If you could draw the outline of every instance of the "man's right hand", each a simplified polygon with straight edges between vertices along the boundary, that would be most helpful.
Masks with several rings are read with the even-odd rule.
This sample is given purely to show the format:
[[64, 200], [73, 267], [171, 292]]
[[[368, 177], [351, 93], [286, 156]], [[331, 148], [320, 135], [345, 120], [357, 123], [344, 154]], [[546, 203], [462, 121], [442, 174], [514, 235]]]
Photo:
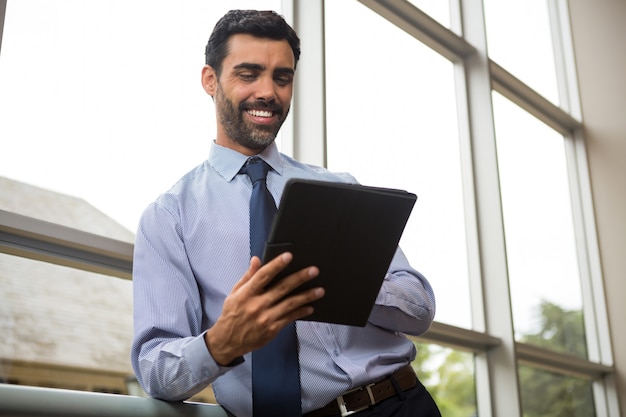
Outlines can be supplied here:
[[283, 327], [292, 322], [310, 315], [314, 309], [308, 304], [324, 296], [323, 288], [314, 288], [286, 297], [294, 289], [318, 276], [319, 270], [314, 266], [306, 268], [294, 273], [267, 289], [268, 285], [276, 275], [288, 265], [292, 258], [292, 254], [287, 252], [278, 256], [263, 266], [259, 258], [255, 256], [251, 260], [249, 268], [224, 301], [222, 313], [213, 327], [206, 332], [205, 341], [209, 351], [217, 363], [223, 366], [251, 351], [260, 348], [274, 338]]

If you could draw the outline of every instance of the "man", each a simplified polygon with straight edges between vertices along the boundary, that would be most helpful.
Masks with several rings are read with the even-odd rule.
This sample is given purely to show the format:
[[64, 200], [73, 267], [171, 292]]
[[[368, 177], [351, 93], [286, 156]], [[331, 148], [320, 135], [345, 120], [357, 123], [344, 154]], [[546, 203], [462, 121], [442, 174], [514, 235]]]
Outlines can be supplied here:
[[[216, 104], [217, 132], [208, 160], [188, 173], [170, 190], [158, 198], [143, 214], [137, 234], [133, 271], [135, 332], [132, 350], [132, 364], [139, 381], [150, 396], [171, 401], [185, 400], [212, 383], [218, 403], [235, 416], [252, 416], [253, 402], [252, 381], [253, 354], [272, 343], [279, 333], [296, 322], [301, 404], [297, 414], [316, 416], [339, 415], [341, 402], [346, 402], [346, 412], [355, 409], [354, 401], [365, 399], [357, 416], [382, 415], [440, 416], [437, 408], [408, 365], [415, 355], [415, 347], [401, 332], [417, 335], [426, 331], [432, 323], [436, 306], [428, 280], [412, 268], [398, 248], [367, 324], [364, 328], [305, 321], [312, 309], [308, 304], [324, 296], [323, 288], [314, 288], [285, 298], [292, 290], [316, 277], [319, 271], [314, 265], [293, 274], [266, 290], [266, 284], [291, 261], [292, 255], [286, 252], [262, 266], [258, 257], [251, 257], [249, 202], [253, 187], [247, 174], [242, 173], [251, 157], [259, 158], [271, 167], [265, 182], [277, 205], [287, 179], [300, 178], [356, 183], [350, 175], [332, 173], [323, 168], [306, 165], [278, 152], [274, 139], [289, 111], [296, 67], [300, 52], [299, 39], [291, 27], [275, 12], [230, 11], [217, 23], [206, 48], [206, 65], [202, 71], [202, 85]], [[348, 392], [377, 382], [374, 386], [357, 392], [358, 398]]]

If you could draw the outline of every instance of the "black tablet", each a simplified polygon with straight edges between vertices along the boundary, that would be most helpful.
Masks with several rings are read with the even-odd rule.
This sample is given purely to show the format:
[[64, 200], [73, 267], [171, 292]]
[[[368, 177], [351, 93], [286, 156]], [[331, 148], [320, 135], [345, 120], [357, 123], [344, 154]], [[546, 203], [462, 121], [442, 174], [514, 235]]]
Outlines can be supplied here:
[[358, 326], [365, 326], [376, 298], [417, 198], [415, 194], [402, 190], [365, 186], [361, 185], [298, 179], [292, 179], [287, 184], [265, 248], [263, 261], [267, 262], [285, 251], [293, 253], [293, 261], [275, 280], [280, 279], [304, 267], [317, 266], [321, 272], [318, 277], [300, 287], [297, 291], [320, 286], [325, 288], [326, 295], [312, 304], [316, 311], [303, 320], [325, 322]]

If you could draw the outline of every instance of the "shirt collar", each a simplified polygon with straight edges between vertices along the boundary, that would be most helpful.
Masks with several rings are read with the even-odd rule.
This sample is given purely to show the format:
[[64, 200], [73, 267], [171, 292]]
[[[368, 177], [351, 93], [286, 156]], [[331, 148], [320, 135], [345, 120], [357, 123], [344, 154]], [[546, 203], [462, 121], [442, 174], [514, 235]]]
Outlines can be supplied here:
[[[211, 145], [208, 161], [211, 166], [224, 178], [230, 182], [238, 173], [249, 157], [234, 150], [217, 144], [213, 141]], [[269, 146], [256, 156], [262, 159], [271, 166], [274, 171], [282, 176], [283, 170], [282, 163], [276, 143], [272, 142]]]

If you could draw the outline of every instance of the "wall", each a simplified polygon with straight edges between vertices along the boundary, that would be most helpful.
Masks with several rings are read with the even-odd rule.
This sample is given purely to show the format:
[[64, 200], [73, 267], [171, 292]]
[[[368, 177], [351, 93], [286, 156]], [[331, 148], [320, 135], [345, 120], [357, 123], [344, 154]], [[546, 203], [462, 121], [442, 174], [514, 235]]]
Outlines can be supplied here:
[[585, 132], [601, 257], [613, 344], [622, 417], [626, 415], [626, 329], [623, 322], [626, 315], [626, 304], [624, 300], [626, 293], [626, 88], [626, 49], [623, 44], [626, 37], [626, 0], [569, 0], [570, 11], [584, 122], [586, 126]]

